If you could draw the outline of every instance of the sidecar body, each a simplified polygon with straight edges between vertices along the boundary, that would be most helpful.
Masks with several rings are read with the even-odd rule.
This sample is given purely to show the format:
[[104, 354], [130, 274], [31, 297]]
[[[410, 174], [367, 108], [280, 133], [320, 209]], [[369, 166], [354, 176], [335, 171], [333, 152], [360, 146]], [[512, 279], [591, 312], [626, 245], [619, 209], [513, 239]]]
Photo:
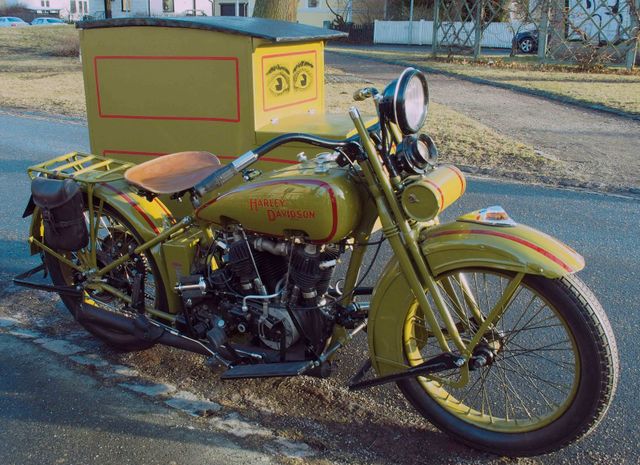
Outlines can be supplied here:
[[[324, 64], [324, 42], [344, 34], [340, 32], [293, 23], [255, 18], [213, 17], [159, 18], [123, 18], [79, 23], [87, 112], [92, 153], [128, 162], [139, 163], [164, 154], [185, 151], [206, 151], [216, 154], [224, 163], [283, 132], [303, 132], [339, 139], [352, 135], [353, 126], [347, 114], [333, 115], [325, 113]], [[312, 155], [320, 150], [304, 146], [284, 146], [256, 166], [263, 171], [297, 163], [296, 155], [303, 150]]]

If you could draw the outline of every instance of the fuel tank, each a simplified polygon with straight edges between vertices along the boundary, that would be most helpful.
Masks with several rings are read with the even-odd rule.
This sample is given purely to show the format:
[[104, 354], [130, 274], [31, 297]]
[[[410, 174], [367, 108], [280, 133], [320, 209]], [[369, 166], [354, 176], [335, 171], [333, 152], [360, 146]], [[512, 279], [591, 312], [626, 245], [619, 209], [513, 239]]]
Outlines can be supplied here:
[[347, 237], [359, 225], [364, 195], [363, 188], [346, 168], [341, 168], [332, 161], [328, 160], [328, 154], [321, 154], [315, 159], [290, 167], [265, 173], [222, 194], [203, 199], [202, 205], [196, 212], [196, 217], [200, 220], [222, 226], [234, 223], [242, 225], [247, 231], [275, 237], [285, 237], [293, 234], [306, 236], [308, 240], [319, 243], [337, 242]]

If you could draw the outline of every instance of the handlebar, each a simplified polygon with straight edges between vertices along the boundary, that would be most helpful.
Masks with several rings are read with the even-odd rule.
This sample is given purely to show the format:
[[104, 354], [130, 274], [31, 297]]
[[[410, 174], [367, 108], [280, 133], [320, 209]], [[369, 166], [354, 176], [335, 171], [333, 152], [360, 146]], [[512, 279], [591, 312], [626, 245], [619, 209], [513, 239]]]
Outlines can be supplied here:
[[300, 142], [327, 149], [333, 150], [345, 147], [358, 138], [356, 136], [343, 140], [336, 140], [318, 137], [302, 133], [288, 133], [277, 137], [242, 155], [229, 164], [217, 170], [194, 187], [196, 193], [201, 196], [214, 189], [221, 187], [237, 174], [259, 159], [266, 154], [282, 145], [293, 142]]

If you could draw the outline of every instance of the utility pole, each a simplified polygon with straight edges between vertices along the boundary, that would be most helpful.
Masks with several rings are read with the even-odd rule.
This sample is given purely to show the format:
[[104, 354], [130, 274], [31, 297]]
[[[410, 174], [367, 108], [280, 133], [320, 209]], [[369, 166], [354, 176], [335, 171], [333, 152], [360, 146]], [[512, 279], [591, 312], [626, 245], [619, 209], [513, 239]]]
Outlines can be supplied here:
[[409, 25], [409, 33], [408, 44], [412, 44], [413, 21], [414, 0], [410, 0], [410, 4]]
[[111, 0], [104, 0], [104, 10], [105, 18], [108, 19], [112, 18], [111, 4]]
[[626, 67], [628, 70], [632, 70], [635, 64], [636, 58], [638, 51], [638, 47], [640, 40], [640, 21], [639, 17], [640, 11], [640, 0], [635, 0], [635, 5], [630, 5], [634, 0], [629, 0], [630, 6], [635, 6], [635, 9], [631, 9], [631, 20], [632, 28], [631, 30], [635, 32], [636, 36], [635, 40], [631, 41], [629, 48], [626, 55]]

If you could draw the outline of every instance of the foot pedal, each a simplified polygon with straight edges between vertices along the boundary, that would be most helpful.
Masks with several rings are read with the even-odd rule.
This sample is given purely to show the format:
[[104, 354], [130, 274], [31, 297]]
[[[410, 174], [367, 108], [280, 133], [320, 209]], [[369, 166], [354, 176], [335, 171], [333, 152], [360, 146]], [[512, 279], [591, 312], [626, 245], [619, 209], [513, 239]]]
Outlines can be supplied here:
[[239, 365], [231, 368], [222, 374], [220, 378], [224, 379], [254, 378], [273, 377], [279, 377], [296, 376], [301, 375], [314, 366], [314, 362], [310, 361], [300, 361], [298, 362], [292, 362], [272, 363], [248, 365]]
[[[62, 295], [77, 298], [81, 298], [85, 292], [81, 288], [77, 288], [73, 286], [69, 286], [55, 285], [51, 283], [50, 277], [47, 273], [44, 263], [43, 263], [13, 278], [13, 283], [19, 286], [35, 289], [48, 292], [53, 292]], [[36, 276], [39, 272], [43, 273], [42, 279], [37, 278]]]

